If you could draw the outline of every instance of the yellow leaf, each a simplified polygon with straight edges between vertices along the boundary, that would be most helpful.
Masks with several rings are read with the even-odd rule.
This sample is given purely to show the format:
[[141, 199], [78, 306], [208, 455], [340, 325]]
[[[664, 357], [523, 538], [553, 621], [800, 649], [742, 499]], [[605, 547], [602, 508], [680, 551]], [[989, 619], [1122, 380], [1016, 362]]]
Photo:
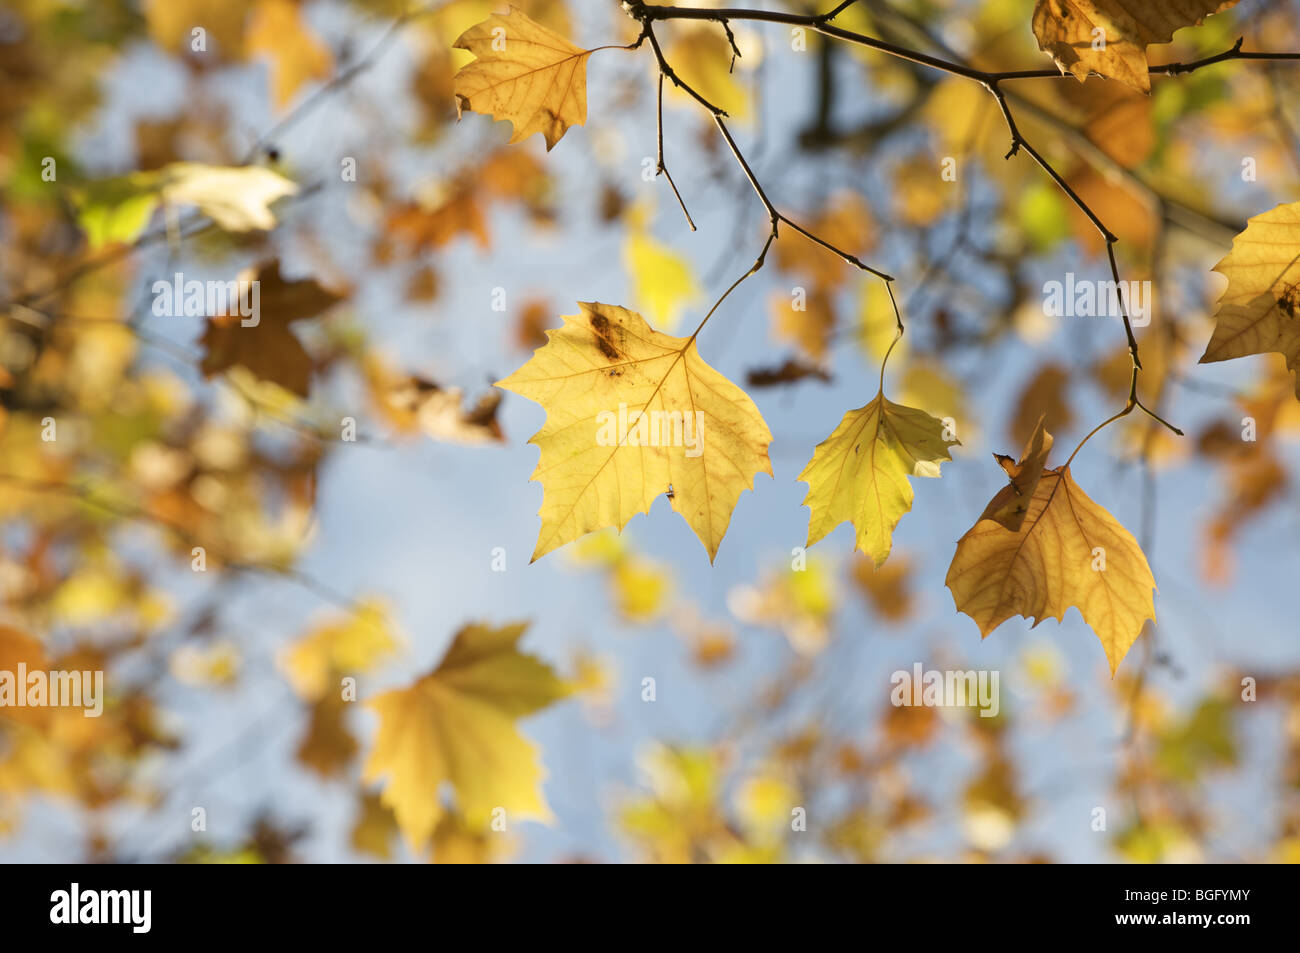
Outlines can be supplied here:
[[907, 338], [900, 339], [890, 352], [897, 330], [896, 317], [884, 282], [870, 276], [863, 279], [860, 284], [859, 322], [856, 329], [858, 344], [871, 363], [880, 363], [886, 354], [891, 352], [891, 359], [895, 368], [907, 361], [909, 350]]
[[299, 696], [308, 700], [317, 700], [331, 690], [330, 679], [336, 675], [354, 675], [372, 670], [398, 647], [399, 643], [390, 625], [386, 611], [377, 603], [363, 602], [347, 615], [318, 627], [289, 646], [280, 659], [280, 667]]
[[250, 16], [245, 36], [247, 51], [250, 55], [265, 54], [272, 60], [272, 86], [276, 108], [282, 109], [289, 104], [297, 91], [305, 82], [327, 79], [333, 68], [333, 57], [306, 23], [297, 5], [289, 0], [260, 0]]
[[811, 510], [807, 546], [813, 545], [845, 520], [854, 522], [857, 547], [872, 558], [878, 568], [888, 557], [892, 543], [892, 532], [904, 513], [910, 510], [914, 494], [908, 476], [939, 477], [941, 461], [951, 460], [948, 448], [952, 442], [945, 439], [943, 422], [920, 410], [893, 403], [879, 393], [869, 404], [847, 413], [830, 436], [819, 445], [798, 478], [810, 487], [804, 502]]
[[193, 204], [222, 228], [228, 231], [241, 232], [255, 229], [270, 230], [277, 223], [268, 205], [278, 199], [298, 192], [296, 184], [268, 169], [255, 166], [234, 167], [214, 166], [190, 162], [177, 162], [164, 167], [163, 200], [169, 204]]
[[1062, 72], [1069, 72], [1082, 82], [1091, 73], [1118, 80], [1145, 93], [1150, 87], [1146, 47], [1151, 44], [1169, 42], [1178, 29], [1200, 24], [1206, 16], [1235, 6], [1237, 0], [1100, 0], [1039, 0], [1033, 12], [1032, 27], [1040, 49], [1052, 56]]
[[977, 442], [978, 430], [974, 416], [969, 411], [971, 405], [960, 380], [952, 374], [948, 368], [936, 360], [922, 357], [908, 363], [901, 378], [900, 391], [901, 402], [908, 405], [927, 408], [942, 420], [951, 421], [953, 436], [960, 435], [966, 444]]
[[533, 560], [594, 530], [611, 526], [621, 529], [637, 512], [647, 512], [657, 496], [668, 493], [673, 509], [682, 514], [714, 559], [741, 491], [752, 488], [756, 473], [772, 473], [767, 449], [772, 437], [761, 415], [746, 393], [702, 360], [692, 338], [674, 337], [652, 330], [639, 314], [614, 305], [580, 303], [581, 314], [564, 317], [563, 327], [548, 331], [548, 341], [525, 365], [497, 385], [537, 402], [548, 411], [545, 425], [531, 440], [542, 451], [533, 478], [543, 484], [542, 527]]
[[586, 61], [591, 52], [574, 46], [563, 36], [539, 24], [512, 6], [508, 15], [495, 14], [466, 31], [456, 41], [453, 47], [470, 51], [477, 58], [459, 70], [454, 80], [458, 114], [465, 108], [500, 119], [510, 120], [514, 130], [510, 142], [519, 142], [535, 132], [542, 132], [549, 152], [571, 125], [586, 123]]
[[826, 649], [831, 635], [831, 623], [838, 599], [834, 578], [824, 562], [810, 558], [802, 567], [789, 567], [773, 573], [765, 573], [756, 585], [737, 586], [727, 594], [728, 610], [739, 620], [750, 625], [771, 627], [780, 630], [795, 651], [804, 656], [813, 656]]
[[1052, 436], [1045, 428], [1045, 414], [1041, 414], [1038, 419], [1018, 462], [1003, 454], [994, 454], [995, 458], [1011, 480], [1008, 489], [1013, 491], [995, 508], [990, 504], [984, 515], [1014, 532], [1019, 530], [1026, 516], [1054, 441]]
[[[975, 620], [983, 638], [1014, 614], [1033, 619], [1035, 626], [1048, 616], [1061, 620], [1072, 605], [1101, 641], [1113, 674], [1148, 620], [1155, 620], [1153, 593], [1156, 584], [1138, 541], [1108, 512], [1093, 501], [1075, 484], [1067, 466], [1039, 472], [1018, 530], [1009, 530], [992, 517], [1020, 497], [1016, 485], [1005, 487], [992, 500], [973, 528], [960, 539], [946, 578], [957, 609]], [[1051, 439], [1040, 426], [1035, 434]], [[1012, 477], [1020, 478], [1023, 467]]]
[[[201, 52], [204, 57], [218, 54], [225, 60], [238, 59], [242, 54], [242, 35], [251, 0], [145, 0], [144, 13], [150, 35], [159, 47], [170, 53], [182, 51], [191, 52], [195, 29], [202, 28], [205, 32], [206, 49]], [[215, 39], [215, 50], [211, 41]]]
[[517, 732], [515, 720], [538, 710], [565, 696], [570, 690], [547, 665], [515, 648], [527, 625], [522, 622], [496, 629], [474, 624], [460, 630], [438, 667], [406, 688], [384, 692], [366, 703], [381, 720], [363, 775], [367, 783], [387, 776], [381, 801], [392, 810], [411, 848], [418, 851], [426, 844], [445, 813], [439, 789], [446, 782], [454, 789], [457, 812], [472, 825], [485, 824], [494, 808], [503, 808], [512, 821], [528, 818], [548, 820], [550, 815], [541, 791], [543, 772], [536, 747]]
[[323, 778], [335, 777], [345, 769], [357, 753], [357, 741], [348, 729], [345, 717], [352, 704], [343, 698], [341, 692], [326, 692], [311, 707], [307, 730], [300, 742], [295, 755], [299, 762]]
[[386, 861], [392, 859], [392, 843], [397, 831], [397, 825], [391, 811], [384, 806], [378, 796], [365, 792], [360, 792], [358, 799], [358, 811], [351, 830], [350, 839], [351, 846], [356, 850]]
[[647, 560], [633, 557], [620, 562], [613, 572], [612, 581], [618, 600], [620, 614], [631, 622], [646, 622], [655, 618], [662, 610], [672, 589], [671, 576], [657, 563]]
[[702, 292], [696, 280], [689, 261], [647, 235], [632, 232], [624, 246], [624, 260], [632, 281], [634, 299], [644, 308], [654, 327], [671, 332], [676, 328], [683, 308], [701, 299]]
[[[1282, 205], [1249, 219], [1245, 230], [1234, 238], [1232, 250], [1213, 268], [1228, 278], [1228, 287], [1220, 299], [1215, 328], [1200, 363], [1216, 362], [1273, 351], [1284, 355], [1289, 370], [1300, 370], [1300, 202]], [[1295, 389], [1300, 400], [1300, 374], [1297, 374]]]
[[[714, 24], [684, 24], [673, 30], [673, 37], [667, 44], [666, 57], [682, 80], [696, 90], [707, 100], [734, 118], [743, 119], [750, 113], [750, 96], [732, 68], [733, 49], [724, 33]], [[683, 103], [687, 102], [688, 95], [671, 84], [666, 84], [670, 96]]]

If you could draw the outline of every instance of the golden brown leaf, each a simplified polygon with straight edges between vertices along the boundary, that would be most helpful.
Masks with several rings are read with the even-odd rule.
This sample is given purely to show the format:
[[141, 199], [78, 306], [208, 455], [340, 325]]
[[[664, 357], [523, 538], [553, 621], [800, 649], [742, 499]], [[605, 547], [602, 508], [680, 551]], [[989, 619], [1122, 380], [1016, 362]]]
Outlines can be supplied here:
[[559, 34], [539, 24], [513, 6], [507, 15], [496, 14], [466, 31], [456, 41], [453, 47], [474, 53], [475, 61], [461, 68], [454, 79], [458, 114], [465, 108], [513, 123], [512, 143], [523, 140], [535, 132], [543, 133], [549, 152], [572, 124], [583, 125], [586, 119], [586, 61], [592, 51], [580, 49]]

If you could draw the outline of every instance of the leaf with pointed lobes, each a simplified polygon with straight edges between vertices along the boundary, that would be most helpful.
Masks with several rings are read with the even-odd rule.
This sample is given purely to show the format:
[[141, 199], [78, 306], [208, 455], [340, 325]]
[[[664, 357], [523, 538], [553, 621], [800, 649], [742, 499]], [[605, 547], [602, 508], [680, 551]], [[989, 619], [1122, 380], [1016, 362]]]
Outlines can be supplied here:
[[857, 548], [872, 558], [877, 568], [886, 561], [892, 546], [892, 533], [902, 516], [911, 508], [913, 497], [909, 476], [939, 477], [941, 461], [950, 460], [949, 446], [960, 441], [946, 437], [944, 422], [921, 410], [891, 402], [880, 392], [869, 404], [848, 412], [830, 436], [817, 446], [811, 459], [797, 478], [810, 486], [803, 504], [811, 508], [807, 546], [813, 545], [844, 521], [854, 522]]
[[1046, 414], [1041, 414], [1018, 462], [1003, 454], [994, 454], [995, 459], [1007, 474], [1010, 480], [1009, 488], [1015, 490], [993, 511], [986, 511], [985, 516], [992, 519], [1011, 531], [1018, 531], [1024, 519], [1053, 444], [1053, 437], [1045, 428]]
[[366, 782], [387, 779], [380, 799], [391, 810], [413, 851], [422, 849], [446, 814], [440, 790], [445, 782], [454, 790], [456, 814], [477, 830], [487, 830], [494, 811], [503, 808], [509, 820], [530, 819], [548, 821], [551, 816], [540, 787], [544, 776], [537, 747], [519, 734], [515, 721], [567, 696], [571, 689], [548, 665], [516, 648], [528, 624], [518, 623], [496, 628], [476, 623], [460, 629], [438, 667], [406, 688], [383, 692], [365, 704], [379, 715], [379, 728], [363, 772]]
[[563, 327], [547, 331], [548, 341], [527, 363], [497, 385], [539, 403], [548, 412], [544, 427], [530, 439], [542, 452], [532, 478], [543, 484], [542, 525], [533, 560], [592, 531], [608, 527], [621, 529], [635, 514], [648, 511], [656, 498], [667, 493], [673, 509], [684, 516], [713, 561], [742, 491], [752, 488], [756, 473], [772, 473], [768, 450], [773, 436], [748, 394], [701, 359], [694, 340], [655, 332], [637, 312], [602, 303], [579, 303], [580, 314], [563, 317]]
[[455, 42], [453, 47], [471, 52], [477, 59], [458, 70], [454, 84], [458, 117], [465, 108], [513, 123], [512, 143], [519, 142], [536, 132], [543, 133], [549, 152], [572, 124], [584, 125], [587, 111], [586, 92], [586, 62], [592, 51], [578, 48], [561, 35], [529, 18], [512, 5], [507, 15], [495, 14], [466, 31]]
[[1280, 205], [1248, 220], [1246, 229], [1234, 238], [1232, 249], [1213, 269], [1228, 278], [1228, 287], [1220, 299], [1215, 328], [1200, 363], [1208, 363], [1270, 352], [1283, 354], [1288, 369], [1296, 372], [1295, 395], [1300, 400], [1300, 202]]
[[[1013, 479], [990, 502], [976, 524], [960, 539], [945, 580], [958, 611], [971, 616], [984, 638], [1011, 616], [1020, 615], [1038, 624], [1047, 616], [1061, 621], [1073, 605], [1104, 646], [1112, 675], [1149, 620], [1155, 622], [1154, 600], [1155, 580], [1138, 542], [1110, 513], [1090, 499], [1074, 481], [1067, 465], [1045, 471], [1040, 465], [1051, 439], [1040, 424], [1021, 464], [1002, 463]], [[1016, 512], [1023, 504], [1023, 512], [1005, 522], [999, 518]]]
[[346, 295], [329, 290], [310, 278], [287, 280], [282, 275], [276, 259], [253, 273], [241, 274], [240, 282], [250, 282], [239, 287], [240, 302], [226, 301], [226, 314], [209, 316], [201, 342], [205, 350], [200, 370], [208, 377], [241, 365], [261, 380], [269, 381], [304, 399], [309, 393], [314, 362], [290, 326], [294, 322], [315, 317], [342, 301]]
[[1235, 5], [1238, 0], [1038, 0], [1032, 16], [1032, 28], [1040, 49], [1052, 56], [1059, 68], [1083, 81], [1092, 73], [1117, 80], [1146, 94], [1151, 90], [1146, 49], [1149, 44], [1168, 43], [1179, 29], [1200, 24], [1206, 16], [1220, 12]]

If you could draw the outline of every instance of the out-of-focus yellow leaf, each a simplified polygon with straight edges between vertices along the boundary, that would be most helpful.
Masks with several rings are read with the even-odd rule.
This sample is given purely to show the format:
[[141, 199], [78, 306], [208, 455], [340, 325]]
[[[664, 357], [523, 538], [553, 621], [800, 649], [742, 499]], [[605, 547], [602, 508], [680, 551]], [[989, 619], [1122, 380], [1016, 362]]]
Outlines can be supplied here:
[[[683, 22], [674, 28], [665, 50], [666, 57], [678, 75], [708, 101], [734, 118], [745, 119], [751, 110], [750, 97], [739, 77], [731, 68], [733, 51], [724, 33], [714, 24]], [[679, 102], [687, 103], [688, 95], [670, 83], [665, 83], [666, 94]]]
[[736, 586], [727, 595], [728, 608], [737, 619], [748, 624], [773, 627], [781, 631], [796, 651], [803, 655], [814, 655], [826, 648], [830, 635], [830, 621], [835, 608], [837, 595], [832, 574], [822, 560], [810, 559], [802, 569], [791, 568], [765, 575], [757, 585]]
[[248, 20], [245, 41], [249, 55], [265, 55], [271, 59], [273, 99], [278, 109], [284, 109], [292, 100], [303, 83], [327, 78], [333, 70], [333, 56], [306, 23], [299, 6], [290, 0], [258, 0]]
[[396, 820], [391, 810], [384, 806], [379, 795], [362, 791], [358, 799], [358, 810], [350, 834], [350, 843], [355, 850], [386, 861], [392, 859], [394, 841], [398, 833]]
[[676, 330], [683, 309], [702, 299], [702, 292], [688, 260], [646, 234], [631, 231], [624, 245], [624, 262], [631, 277], [633, 298], [643, 308], [653, 327], [665, 331]]
[[[896, 337], [897, 325], [896, 317], [884, 283], [873, 277], [866, 277], [861, 281], [856, 330], [856, 339], [861, 349], [871, 363], [880, 364]], [[893, 349], [890, 359], [895, 369], [907, 361], [909, 352], [908, 341], [905, 335]]]
[[145, 15], [150, 34], [161, 48], [170, 53], [190, 50], [196, 28], [205, 30], [206, 54], [219, 55], [228, 61], [242, 57], [245, 21], [253, 0], [145, 0]]
[[280, 666], [294, 689], [302, 698], [313, 701], [328, 693], [337, 695], [337, 684], [330, 684], [336, 676], [353, 676], [373, 670], [386, 660], [401, 645], [392, 628], [387, 611], [376, 602], [362, 602], [351, 612], [317, 627], [290, 645], [280, 656]]
[[565, 697], [570, 690], [545, 663], [515, 648], [527, 627], [525, 622], [496, 629], [474, 624], [460, 630], [437, 668], [405, 688], [385, 692], [366, 702], [381, 721], [363, 775], [369, 783], [387, 777], [382, 802], [392, 809], [411, 848], [418, 851], [428, 841], [445, 813], [440, 790], [445, 782], [454, 789], [456, 810], [474, 830], [485, 828], [494, 809], [504, 809], [511, 822], [526, 819], [549, 820], [550, 814], [540, 790], [543, 774], [536, 747], [519, 734], [514, 721]]

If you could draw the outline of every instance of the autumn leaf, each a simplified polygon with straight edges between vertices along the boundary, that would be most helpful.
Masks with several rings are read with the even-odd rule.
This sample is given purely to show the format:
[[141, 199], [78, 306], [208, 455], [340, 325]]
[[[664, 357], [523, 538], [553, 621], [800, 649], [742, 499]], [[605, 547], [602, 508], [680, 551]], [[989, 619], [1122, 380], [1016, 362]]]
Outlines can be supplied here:
[[19, 692], [26, 692], [26, 685], [18, 682], [18, 669], [21, 664], [29, 671], [44, 670], [49, 664], [44, 645], [40, 640], [15, 627], [0, 622], [0, 702], [0, 717], [33, 724], [40, 724], [47, 720], [48, 709], [15, 705], [14, 700]]
[[1036, 421], [1041, 417], [1045, 426], [1057, 431], [1068, 430], [1075, 420], [1069, 397], [1070, 372], [1068, 368], [1055, 362], [1050, 362], [1043, 365], [1024, 385], [1015, 401], [1016, 411], [1009, 427], [1011, 437], [1019, 444], [1033, 437]]
[[675, 330], [684, 308], [698, 301], [702, 293], [689, 261], [642, 231], [629, 229], [629, 236], [624, 246], [624, 261], [632, 282], [634, 298], [643, 309], [657, 328], [667, 331]]
[[550, 819], [541, 789], [543, 774], [536, 747], [519, 734], [514, 722], [566, 696], [570, 690], [545, 663], [516, 649], [527, 626], [524, 622], [497, 628], [472, 624], [460, 630], [438, 667], [406, 688], [384, 692], [366, 703], [379, 716], [380, 725], [363, 774], [368, 783], [387, 777], [381, 801], [392, 810], [413, 851], [426, 844], [445, 813], [439, 789], [446, 782], [454, 789], [457, 813], [474, 825], [485, 825], [493, 809], [503, 808], [510, 819]]
[[169, 52], [190, 51], [195, 28], [202, 28], [214, 41], [215, 49], [205, 50], [203, 55], [217, 55], [226, 60], [238, 59], [241, 55], [244, 24], [252, 0], [145, 0], [144, 13], [150, 34], [159, 47]]
[[136, 240], [147, 226], [159, 202], [159, 176], [155, 173], [135, 172], [127, 175], [89, 183], [74, 192], [78, 213], [78, 223], [86, 234], [89, 246], [93, 250], [114, 243], [130, 244]]
[[874, 611], [881, 619], [896, 622], [905, 619], [911, 612], [913, 601], [910, 583], [913, 567], [905, 555], [895, 557], [887, 565], [877, 568], [871, 559], [856, 555], [852, 563], [850, 576], [853, 582], [868, 601]]
[[865, 406], [846, 413], [832, 434], [819, 444], [798, 478], [810, 487], [803, 503], [811, 509], [807, 545], [812, 546], [844, 521], [854, 522], [857, 548], [872, 558], [878, 567], [885, 562], [892, 546], [892, 533], [903, 514], [912, 508], [913, 492], [908, 476], [939, 477], [941, 461], [950, 460], [949, 446], [960, 441], [946, 439], [944, 422], [920, 410], [891, 402], [881, 392]]
[[539, 24], [513, 6], [507, 15], [495, 14], [460, 35], [453, 47], [471, 52], [477, 59], [461, 68], [454, 78], [458, 117], [465, 108], [499, 119], [510, 120], [514, 128], [510, 143], [521, 141], [537, 131], [543, 134], [549, 152], [572, 124], [583, 125], [586, 120], [586, 61], [592, 51], [580, 49], [559, 34]]
[[[1234, 238], [1232, 250], [1213, 268], [1227, 278], [1229, 285], [1219, 301], [1215, 329], [1199, 363], [1217, 362], [1271, 351], [1283, 354], [1288, 370], [1300, 371], [1300, 202], [1280, 205], [1248, 220], [1246, 229]], [[1300, 374], [1296, 374], [1295, 395], [1300, 399]]]
[[324, 693], [311, 707], [307, 729], [296, 751], [297, 760], [323, 778], [337, 777], [347, 766], [356, 754], [358, 743], [347, 727], [346, 716], [351, 703], [343, 698], [341, 692]]
[[985, 515], [1011, 531], [1018, 531], [1028, 512], [1029, 504], [1033, 497], [1054, 441], [1052, 435], [1045, 428], [1046, 415], [1041, 413], [1018, 461], [1013, 461], [1009, 455], [994, 454], [995, 459], [1007, 474], [1013, 492], [997, 507], [986, 511]]
[[[682, 80], [706, 99], [736, 119], [744, 119], [751, 111], [751, 97], [742, 76], [738, 75], [733, 67], [734, 52], [731, 43], [725, 35], [710, 24], [683, 22], [671, 32], [671, 39], [667, 41], [666, 57]], [[688, 95], [674, 85], [668, 86], [668, 95], [684, 105], [693, 104]]]
[[496, 414], [503, 395], [497, 390], [488, 391], [472, 404], [467, 404], [461, 389], [456, 387], [444, 387], [423, 377], [396, 373], [377, 358], [369, 356], [364, 365], [365, 375], [372, 399], [389, 422], [403, 432], [422, 431], [434, 439], [467, 446], [476, 446], [505, 440]]
[[399, 644], [385, 609], [378, 602], [361, 602], [351, 611], [314, 628], [289, 646], [279, 658], [279, 664], [297, 694], [306, 700], [317, 701], [328, 694], [337, 694], [338, 683], [330, 684], [336, 676], [355, 675], [372, 670], [395, 651]]
[[264, 54], [271, 59], [273, 97], [277, 108], [282, 109], [290, 103], [303, 83], [327, 78], [333, 69], [333, 59], [329, 51], [307, 25], [299, 7], [290, 0], [260, 0], [250, 15], [245, 36], [247, 52], [251, 55]]
[[194, 204], [224, 230], [235, 232], [272, 229], [277, 221], [269, 207], [274, 200], [298, 193], [298, 185], [270, 170], [256, 166], [228, 167], [189, 162], [171, 163], [163, 169], [162, 197], [166, 204]]
[[973, 618], [985, 638], [1005, 620], [1017, 614], [1034, 620], [1034, 627], [1049, 616], [1061, 621], [1073, 605], [1101, 641], [1113, 674], [1148, 620], [1154, 621], [1154, 578], [1137, 540], [1108, 512], [1090, 499], [1074, 481], [1067, 465], [1039, 472], [1036, 481], [1025, 469], [1047, 455], [1043, 447], [1051, 440], [1040, 424], [1034, 438], [1043, 437], [1028, 448], [1021, 464], [1007, 469], [1013, 480], [1032, 488], [1018, 529], [1009, 529], [993, 517], [1010, 509], [1023, 497], [1018, 485], [1005, 486], [990, 502], [974, 527], [960, 539], [946, 578], [957, 609]]
[[1052, 56], [1062, 72], [1069, 72], [1082, 82], [1091, 73], [1118, 80], [1145, 93], [1151, 91], [1146, 47], [1151, 44], [1170, 42], [1178, 29], [1200, 24], [1206, 16], [1235, 6], [1237, 0], [1057, 0], [1039, 0], [1033, 12], [1032, 27], [1040, 49]]
[[391, 811], [383, 805], [379, 796], [362, 791], [358, 797], [358, 809], [350, 834], [350, 844], [356, 850], [385, 861], [392, 860], [393, 842], [398, 832], [396, 822]]
[[312, 318], [342, 300], [343, 296], [326, 289], [311, 279], [287, 280], [280, 275], [279, 261], [275, 261], [262, 268], [254, 278], [258, 283], [258, 314], [246, 316], [236, 307], [227, 308], [231, 313], [209, 317], [201, 343], [205, 350], [200, 369], [210, 378], [239, 364], [263, 380], [270, 381], [303, 398], [308, 395], [313, 367], [312, 359], [290, 327], [291, 322]]
[[547, 331], [549, 341], [522, 367], [497, 385], [537, 402], [547, 410], [546, 424], [531, 439], [542, 451], [533, 478], [543, 484], [542, 527], [533, 560], [592, 531], [611, 526], [620, 529], [638, 512], [647, 512], [657, 496], [667, 493], [673, 508], [684, 517], [714, 559], [741, 491], [752, 488], [756, 473], [772, 474], [767, 448], [773, 438], [756, 406], [742, 390], [703, 361], [692, 338], [675, 337], [652, 330], [639, 314], [617, 306], [579, 302], [580, 314], [563, 317], [563, 327]]

